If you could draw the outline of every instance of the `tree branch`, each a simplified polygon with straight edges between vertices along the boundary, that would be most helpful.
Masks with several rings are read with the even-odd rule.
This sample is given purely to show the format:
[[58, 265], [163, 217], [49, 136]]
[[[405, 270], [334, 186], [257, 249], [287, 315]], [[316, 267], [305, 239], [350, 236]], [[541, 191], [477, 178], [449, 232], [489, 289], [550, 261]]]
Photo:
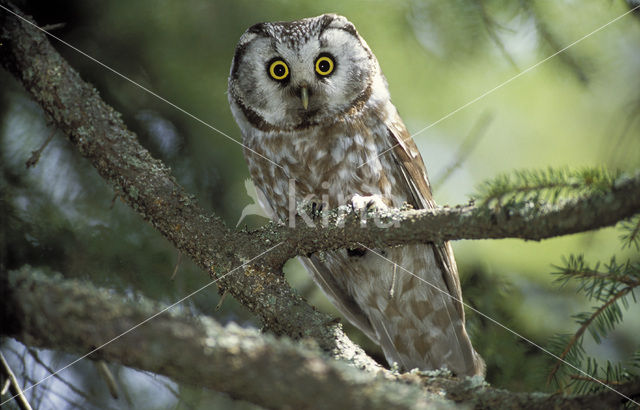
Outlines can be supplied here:
[[[223, 327], [210, 317], [194, 317], [179, 309], [169, 310], [156, 320], [152, 320], [130, 332], [132, 328], [167, 308], [140, 296], [130, 299], [123, 299], [104, 289], [98, 289], [87, 283], [48, 276], [31, 267], [24, 267], [20, 271], [10, 272], [8, 280], [9, 298], [4, 302], [10, 307], [9, 320], [15, 324], [8, 335], [3, 325], [2, 334], [16, 338], [27, 345], [60, 350], [83, 355], [103, 345], [91, 358], [102, 359], [167, 376], [180, 383], [206, 387], [229, 394], [235, 398], [249, 401], [271, 408], [304, 408], [310, 403], [321, 403], [326, 408], [414, 408], [421, 403], [424, 407], [428, 402], [418, 386], [402, 384], [388, 385], [391, 376], [381, 377], [374, 372], [362, 371], [339, 361], [327, 360], [316, 345], [295, 343], [288, 339], [260, 333], [254, 329], [244, 329], [234, 324]], [[391, 390], [401, 394], [387, 396]]]
[[[183, 253], [189, 256], [213, 277], [219, 278], [241, 265], [245, 271], [224, 277], [217, 283], [262, 319], [267, 329], [293, 338], [313, 337], [322, 348], [357, 364], [375, 370], [376, 364], [346, 338], [339, 325], [332, 322], [331, 318], [318, 312], [293, 293], [281, 274], [281, 266], [291, 257], [326, 250], [363, 245], [374, 247], [447, 240], [515, 237], [535, 240], [607, 226], [636, 213], [640, 208], [640, 174], [620, 181], [610, 193], [566, 202], [557, 206], [491, 209], [484, 207], [467, 206], [432, 210], [392, 210], [382, 219], [395, 221], [398, 226], [391, 229], [380, 228], [371, 223], [363, 227], [358, 216], [352, 213], [346, 215], [343, 223], [337, 223], [337, 214], [333, 213], [328, 227], [308, 227], [298, 218], [295, 228], [270, 224], [256, 232], [230, 231], [218, 217], [208, 214], [177, 183], [163, 163], [153, 158], [138, 142], [134, 134], [127, 129], [117, 112], [100, 98], [97, 91], [82, 80], [51, 46], [40, 30], [4, 10], [0, 10], [0, 63], [16, 77], [83, 155], [90, 160], [99, 173], [114, 189], [116, 193]], [[244, 264], [275, 245], [276, 247], [248, 265]], [[19, 14], [6, 0], [0, 0], [0, 4], [6, 5]]]
[[[429, 372], [398, 375], [382, 370], [376, 373], [355, 368], [339, 361], [327, 360], [325, 355], [313, 345], [296, 343], [286, 338], [278, 338], [234, 325], [222, 326], [209, 317], [194, 317], [173, 309], [163, 314], [162, 320], [153, 320], [120, 337], [119, 335], [166, 308], [143, 297], [124, 299], [104, 289], [97, 289], [89, 284], [48, 276], [31, 267], [23, 268], [0, 278], [8, 292], [5, 303], [8, 308], [7, 319], [14, 325], [2, 328], [2, 335], [14, 337], [26, 344], [84, 355], [110, 340], [117, 339], [102, 348], [92, 356], [143, 370], [165, 375], [178, 382], [205, 387], [227, 393], [233, 397], [273, 408], [415, 409], [441, 407], [454, 402], [476, 408], [535, 409], [559, 408], [568, 409], [589, 409], [608, 408], [621, 402], [621, 397], [612, 392], [577, 397], [536, 393], [514, 393], [489, 387], [478, 378], [460, 380], [433, 376]], [[640, 383], [616, 386], [623, 394], [630, 395], [640, 390]]]
[[[495, 208], [472, 205], [440, 208], [433, 210], [392, 210], [369, 216], [367, 226], [362, 226], [359, 216], [352, 213], [341, 216], [335, 210], [331, 213], [325, 228], [309, 227], [300, 220], [296, 221], [295, 229], [274, 225], [268, 226], [256, 233], [269, 242], [284, 241], [283, 245], [267, 256], [267, 263], [275, 263], [297, 255], [304, 255], [323, 250], [357, 247], [359, 243], [374, 247], [465, 239], [487, 239], [518, 238], [528, 240], [538, 240], [592, 230], [613, 225], [640, 212], [640, 171], [632, 177], [624, 176], [617, 180], [612, 190], [604, 194], [596, 194], [566, 201], [553, 205], [536, 206], [532, 203], [517, 208], [506, 206]], [[382, 225], [377, 227], [373, 220], [378, 217]]]
[[[44, 35], [34, 24], [18, 18], [19, 11], [5, 0], [0, 0], [0, 4], [10, 8], [15, 14], [0, 9], [0, 63], [15, 76], [76, 147], [83, 156], [90, 160], [99, 173], [114, 189], [118, 195], [181, 251], [190, 257], [213, 277], [221, 278], [218, 284], [263, 320], [265, 327], [278, 334], [285, 334], [293, 338], [313, 337], [322, 348], [361, 366], [375, 369], [378, 365], [349, 340], [332, 318], [317, 311], [292, 292], [280, 270], [281, 265], [267, 266], [253, 259], [278, 242], [266, 243], [255, 235], [230, 231], [218, 217], [208, 214], [179, 185], [162, 162], [155, 159], [138, 142], [135, 135], [127, 129], [118, 113], [101, 99], [95, 89], [83, 81], [75, 70], [68, 65], [49, 43]], [[222, 277], [228, 272], [242, 266], [246, 272]], [[250, 266], [243, 266], [251, 260]]]
[[[17, 406], [22, 410], [33, 410], [22, 390], [18, 381], [1, 351], [0, 353], [0, 376], [1, 374], [0, 380], [4, 380], [3, 384], [8, 383], [8, 393], [15, 397]], [[2, 395], [5, 395], [4, 390], [5, 390], [3, 385], [3, 391]]]
[[[165, 236], [211, 272], [218, 266], [220, 272], [236, 266], [273, 244], [286, 242], [265, 259], [268, 265], [278, 268], [292, 257], [320, 251], [356, 246], [359, 242], [371, 247], [463, 239], [483, 239], [514, 238], [537, 240], [591, 230], [611, 225], [640, 211], [640, 172], [632, 177], [622, 177], [611, 192], [567, 201], [557, 205], [529, 206], [517, 209], [506, 207], [493, 208], [473, 206], [444, 207], [433, 210], [396, 210], [380, 215], [383, 223], [394, 221], [394, 229], [380, 228], [374, 224], [362, 225], [358, 215], [351, 213], [340, 215], [341, 222], [337, 224], [338, 214], [335, 210], [325, 227], [309, 227], [299, 217], [295, 222], [295, 228], [270, 224], [255, 233], [231, 231], [215, 216], [206, 214], [176, 182], [162, 163], [152, 158], [127, 129], [113, 109], [101, 100], [94, 89], [82, 81], [78, 75], [50, 46], [40, 31], [4, 14], [6, 22], [2, 37], [7, 43], [2, 49], [2, 64], [16, 75], [84, 155], [89, 158], [100, 173], [126, 201]], [[193, 238], [218, 238], [200, 246]]]
[[[560, 355], [559, 354], [560, 359], [565, 359], [568, 354], [575, 345], [577, 343], [594, 320], [600, 315], [609, 307], [628, 294], [628, 293], [633, 291], [637, 285], [625, 287], [614, 294], [613, 294], [609, 300], [594, 311], [589, 317], [589, 318], [583, 321], [578, 329], [573, 335]], [[547, 384], [550, 384], [563, 362], [557, 361], [549, 374], [547, 378]]]

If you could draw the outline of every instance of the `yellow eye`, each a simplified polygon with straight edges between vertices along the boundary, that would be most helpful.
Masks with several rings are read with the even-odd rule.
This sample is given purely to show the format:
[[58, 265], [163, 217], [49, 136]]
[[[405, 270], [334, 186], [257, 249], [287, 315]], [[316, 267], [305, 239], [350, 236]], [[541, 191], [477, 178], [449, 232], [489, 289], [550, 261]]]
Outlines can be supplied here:
[[332, 73], [334, 69], [334, 63], [333, 59], [329, 56], [325, 55], [320, 55], [317, 59], [315, 63], [315, 69], [316, 73], [322, 76], [326, 76]]
[[284, 61], [280, 59], [275, 59], [277, 60], [272, 61], [269, 66], [268, 71], [271, 77], [276, 80], [279, 81], [285, 80], [289, 74], [289, 70], [287, 65]]

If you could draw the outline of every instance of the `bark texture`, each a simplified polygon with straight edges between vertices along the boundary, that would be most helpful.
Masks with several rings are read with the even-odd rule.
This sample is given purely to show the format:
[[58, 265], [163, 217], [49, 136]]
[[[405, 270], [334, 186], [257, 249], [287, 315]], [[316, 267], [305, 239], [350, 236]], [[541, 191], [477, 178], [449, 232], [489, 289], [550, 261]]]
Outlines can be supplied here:
[[[408, 409], [449, 408], [459, 404], [472, 408], [539, 409], [555, 408], [572, 409], [602, 409], [620, 405], [623, 401], [619, 395], [609, 392], [586, 396], [565, 396], [556, 394], [516, 393], [492, 388], [477, 377], [462, 380], [438, 376], [436, 372], [397, 374], [385, 370], [367, 371], [327, 358], [314, 342], [300, 343], [232, 325], [222, 326], [210, 317], [194, 317], [179, 309], [171, 309], [142, 297], [124, 299], [105, 289], [98, 289], [89, 284], [48, 276], [29, 266], [4, 277], [8, 291], [6, 303], [10, 307], [7, 317], [14, 325], [9, 333], [3, 326], [2, 335], [14, 337], [27, 345], [62, 350], [83, 356], [101, 347], [91, 358], [112, 361], [143, 370], [165, 375], [178, 382], [207, 387], [269, 408], [364, 409]], [[621, 392], [628, 395], [640, 395], [640, 382], [619, 386]], [[162, 317], [149, 321], [120, 337], [126, 331], [159, 313]]]
[[[387, 230], [369, 223], [364, 226], [355, 214], [330, 213], [326, 227], [310, 227], [297, 219], [295, 228], [271, 224], [255, 232], [229, 230], [219, 218], [204, 211], [171, 175], [169, 169], [141, 146], [114, 109], [62, 59], [39, 29], [4, 10], [0, 10], [0, 64], [14, 75], [83, 156], [88, 159], [119, 196], [179, 249], [220, 282], [216, 283], [256, 314], [274, 334], [314, 341], [321, 350], [356, 365], [351, 367], [328, 360], [316, 350], [282, 339], [235, 328], [223, 328], [208, 319], [187, 318], [173, 312], [148, 323], [99, 350], [100, 357], [166, 375], [178, 381], [210, 387], [266, 406], [335, 407], [334, 399], [351, 400], [349, 407], [419, 408], [436, 403], [450, 403], [426, 392], [446, 389], [447, 399], [469, 403], [474, 407], [536, 408], [549, 407], [578, 408], [600, 408], [619, 403], [620, 396], [605, 393], [585, 398], [511, 393], [490, 388], [473, 378], [461, 383], [413, 375], [395, 376], [384, 370], [352, 343], [330, 317], [315, 310], [293, 292], [282, 276], [281, 267], [292, 256], [346, 247], [393, 245], [446, 240], [514, 237], [535, 240], [609, 226], [640, 211], [640, 175], [622, 178], [609, 193], [569, 201], [557, 206], [491, 209], [483, 207], [466, 206], [429, 211], [393, 210], [381, 217], [398, 225]], [[158, 310], [151, 302], [128, 303], [83, 284], [48, 280], [27, 270], [3, 284], [3, 334], [14, 336], [25, 344], [67, 350], [83, 355], [135, 325]], [[20, 13], [5, 0], [0, 0], [0, 4]], [[638, 385], [628, 385], [629, 392], [638, 391]], [[203, 356], [211, 359], [202, 367]]]
[[229, 230], [219, 218], [204, 211], [193, 197], [178, 184], [164, 164], [151, 156], [149, 152], [139, 144], [135, 135], [127, 129], [119, 114], [102, 100], [96, 90], [80, 78], [79, 74], [65, 62], [38, 28], [3, 10], [0, 15], [0, 63], [18, 79], [53, 121], [68, 137], [82, 155], [88, 159], [119, 196], [179, 249], [214, 278], [221, 278], [217, 284], [258, 316], [269, 330], [294, 338], [311, 337], [324, 349], [359, 366], [378, 367], [376, 363], [346, 337], [339, 324], [330, 317], [315, 310], [292, 291], [281, 273], [281, 265], [265, 264], [257, 256], [279, 243], [243, 232]]

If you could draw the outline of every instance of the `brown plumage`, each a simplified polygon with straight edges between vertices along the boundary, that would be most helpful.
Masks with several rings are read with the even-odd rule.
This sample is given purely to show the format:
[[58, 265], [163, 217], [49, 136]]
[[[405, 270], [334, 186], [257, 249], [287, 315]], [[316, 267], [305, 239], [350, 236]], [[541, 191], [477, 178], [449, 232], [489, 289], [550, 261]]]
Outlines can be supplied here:
[[[247, 163], [262, 206], [273, 219], [288, 221], [298, 203], [305, 201], [327, 202], [325, 206], [332, 208], [345, 204], [399, 207], [408, 202], [415, 208], [435, 207], [423, 161], [390, 99], [386, 83], [375, 57], [351, 23], [341, 16], [324, 15], [292, 22], [258, 24], [247, 30], [238, 43], [229, 81], [229, 99], [234, 116], [242, 131]], [[434, 369], [445, 367], [460, 375], [484, 374], [484, 364], [473, 348], [466, 332], [457, 268], [449, 243], [422, 244], [380, 249], [323, 252], [301, 260], [314, 280], [345, 317], [381, 346], [389, 363], [397, 362], [402, 369]]]

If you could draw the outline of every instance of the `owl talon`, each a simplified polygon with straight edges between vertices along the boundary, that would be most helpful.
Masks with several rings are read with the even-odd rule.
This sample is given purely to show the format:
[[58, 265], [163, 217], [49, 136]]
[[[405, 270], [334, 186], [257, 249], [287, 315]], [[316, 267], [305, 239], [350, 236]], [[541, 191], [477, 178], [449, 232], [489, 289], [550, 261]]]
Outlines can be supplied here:
[[376, 204], [374, 200], [370, 200], [367, 204], [366, 206], [366, 210], [368, 211], [372, 210], [376, 210], [377, 207], [375, 206]]
[[323, 208], [324, 210], [324, 203], [320, 203], [312, 202], [311, 207], [311, 215], [312, 219], [317, 219], [322, 216]]
[[298, 204], [296, 212], [296, 216], [301, 218], [311, 224], [315, 221], [319, 219], [323, 216], [323, 211], [325, 207], [325, 204], [321, 202], [310, 201], [306, 201]]
[[360, 212], [379, 211], [387, 210], [389, 208], [380, 195], [362, 196], [357, 194], [352, 197], [351, 201], [351, 205], [356, 212]]

